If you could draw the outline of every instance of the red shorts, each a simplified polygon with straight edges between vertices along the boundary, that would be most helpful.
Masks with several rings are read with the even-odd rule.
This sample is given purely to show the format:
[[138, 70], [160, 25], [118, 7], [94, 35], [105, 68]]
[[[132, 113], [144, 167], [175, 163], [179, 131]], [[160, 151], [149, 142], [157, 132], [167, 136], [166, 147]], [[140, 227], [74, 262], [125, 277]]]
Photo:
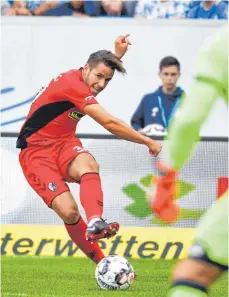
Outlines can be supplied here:
[[69, 140], [69, 139], [57, 141], [56, 143], [46, 147], [28, 147], [24, 149], [20, 152], [19, 159], [23, 172], [29, 184], [44, 201], [50, 208], [54, 198], [64, 192], [69, 191], [69, 188], [65, 181], [72, 182], [77, 182], [68, 177], [68, 166], [73, 159], [77, 156], [82, 153], [88, 153], [88, 151], [83, 148], [81, 143], [79, 139], [75, 138]]

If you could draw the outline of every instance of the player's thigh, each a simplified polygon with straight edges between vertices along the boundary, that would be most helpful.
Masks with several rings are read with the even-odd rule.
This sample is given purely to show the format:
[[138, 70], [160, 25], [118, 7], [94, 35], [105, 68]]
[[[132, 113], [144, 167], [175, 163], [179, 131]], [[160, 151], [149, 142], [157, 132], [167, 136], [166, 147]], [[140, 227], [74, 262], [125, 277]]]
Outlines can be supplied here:
[[59, 154], [58, 159], [58, 165], [60, 169], [61, 174], [66, 181], [71, 182], [79, 182], [82, 174], [89, 172], [99, 172], [99, 166], [92, 155], [90, 154], [88, 150], [84, 149], [81, 143], [78, 139], [74, 139], [76, 140], [71, 140], [66, 142], [62, 147]]
[[54, 160], [50, 160], [49, 151], [42, 150], [42, 151], [37, 150], [33, 149], [26, 149], [26, 151], [22, 151], [19, 158], [22, 169], [25, 177], [30, 185], [34, 190], [43, 200], [50, 208], [54, 198], [67, 191], [69, 191], [69, 188], [63, 179], [59, 171], [57, 164], [55, 164]]
[[201, 219], [196, 232], [194, 239], [194, 241], [200, 245], [205, 251], [210, 260], [221, 265], [228, 266], [228, 194], [225, 194], [221, 199], [217, 200], [205, 214]]
[[64, 222], [68, 224], [73, 224], [77, 222], [80, 217], [80, 214], [76, 203], [71, 193], [69, 192], [64, 192], [53, 199], [52, 203], [52, 207], [53, 209]]

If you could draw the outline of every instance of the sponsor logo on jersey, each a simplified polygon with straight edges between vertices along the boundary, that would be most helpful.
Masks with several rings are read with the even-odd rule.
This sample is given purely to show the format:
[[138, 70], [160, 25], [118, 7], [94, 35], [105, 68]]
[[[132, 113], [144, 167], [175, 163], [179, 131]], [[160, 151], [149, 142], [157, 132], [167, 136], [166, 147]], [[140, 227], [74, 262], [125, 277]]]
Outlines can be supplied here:
[[85, 101], [88, 101], [94, 99], [94, 96], [89, 96], [85, 98]]
[[85, 115], [75, 110], [72, 110], [68, 115], [71, 119], [75, 120], [79, 120]]
[[75, 150], [79, 153], [84, 152], [89, 152], [83, 148], [79, 146], [75, 146], [74, 145], [73, 150]]
[[57, 190], [57, 186], [54, 182], [50, 182], [48, 186], [49, 189], [54, 192], [55, 191]]

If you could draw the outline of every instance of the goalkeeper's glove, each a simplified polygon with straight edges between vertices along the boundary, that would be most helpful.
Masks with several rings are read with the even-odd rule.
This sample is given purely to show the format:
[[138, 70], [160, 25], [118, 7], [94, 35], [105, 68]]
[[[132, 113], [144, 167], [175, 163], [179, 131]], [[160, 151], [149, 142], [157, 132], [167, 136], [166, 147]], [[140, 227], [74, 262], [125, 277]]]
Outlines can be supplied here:
[[151, 208], [157, 215], [161, 219], [166, 222], [171, 223], [175, 222], [179, 215], [180, 210], [179, 206], [175, 203], [176, 195], [176, 180], [177, 172], [173, 169], [169, 168], [165, 163], [159, 162], [157, 164], [157, 168], [165, 174], [156, 180], [156, 185], [155, 192], [153, 195], [151, 202]]

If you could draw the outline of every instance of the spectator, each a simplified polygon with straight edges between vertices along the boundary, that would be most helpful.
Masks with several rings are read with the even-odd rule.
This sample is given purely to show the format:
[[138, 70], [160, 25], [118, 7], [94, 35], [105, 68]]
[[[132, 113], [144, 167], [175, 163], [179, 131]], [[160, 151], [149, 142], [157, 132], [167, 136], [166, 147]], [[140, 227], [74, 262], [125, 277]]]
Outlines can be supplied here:
[[77, 1], [70, 1], [70, 4], [69, 2], [70, 7], [73, 11], [73, 15], [76, 16], [84, 17], [87, 16], [86, 10], [85, 7], [85, 1], [81, 0], [79, 2], [79, 0]]
[[162, 82], [162, 86], [159, 87], [155, 92], [145, 95], [141, 101], [140, 105], [137, 108], [131, 119], [131, 126], [136, 130], [142, 133], [149, 134], [158, 134], [155, 132], [165, 132], [171, 119], [184, 91], [179, 87], [176, 86], [178, 80], [180, 76], [180, 64], [178, 60], [173, 57], [169, 56], [162, 59], [159, 66], [159, 76]]
[[201, 1], [203, 2], [198, 5], [197, 5], [191, 9], [190, 10], [188, 14], [188, 18], [195, 19], [227, 19], [228, 17], [228, 4], [225, 3], [225, 1]]
[[194, 1], [190, 1], [189, 4], [189, 10], [195, 7], [196, 6], [201, 5], [199, 4], [203, 1], [201, 0], [202, 1], [198, 0], [200, 1], [196, 0], [192, 0]]
[[132, 17], [134, 16], [136, 6], [138, 1], [129, 0], [125, 0], [124, 3], [126, 9], [127, 15], [127, 16]]
[[16, 15], [16, 12], [14, 8], [12, 8], [10, 2], [6, 0], [2, 0], [1, 3], [1, 15], [4, 16], [2, 15], [7, 16], [11, 16]]
[[[42, 15], [47, 16], [74, 16], [85, 17], [89, 15], [96, 15], [97, 11], [96, 13], [95, 8], [93, 11], [94, 5], [92, 2], [93, 1], [85, 1], [81, 0], [79, 1], [66, 1], [59, 6], [48, 10]], [[89, 10], [88, 8], [89, 6]]]
[[139, 17], [140, 16], [142, 17], [154, 19], [159, 18], [165, 19], [178, 18], [186, 18], [188, 7], [189, 1], [179, 1], [157, 0], [151, 1], [153, 0], [141, 0], [143, 1], [138, 1], [138, 3], [135, 10], [135, 17]]
[[[100, 1], [88, 0], [80, 0], [70, 1], [64, 0], [60, 1], [46, 0], [34, 1], [30, 0], [18, 1], [6, 1], [2, 0], [1, 5], [2, 9], [1, 10], [2, 15], [18, 15], [29, 16], [33, 15], [52, 16], [111, 16], [128, 16], [133, 17], [136, 5], [138, 1], [136, 0], [104, 0]], [[10, 8], [12, 3], [13, 8]]]
[[104, 0], [100, 1], [100, 11], [99, 16], [114, 16], [118, 17], [123, 16], [127, 16], [127, 11], [123, 0]]
[[12, 5], [12, 6], [16, 11], [16, 15], [22, 15], [26, 16], [31, 15], [38, 15], [36, 16], [42, 15], [47, 11], [50, 9], [57, 7], [62, 3], [66, 1], [49, 1], [51, 0], [45, 1], [34, 1], [28, 0], [26, 1], [14, 1]]
[[87, 16], [85, 15], [92, 16], [128, 16], [133, 17], [134, 11], [137, 1], [110, 0], [96, 1], [84, 1], [70, 1], [66, 2], [59, 7], [47, 11], [44, 15], [68, 15]]

